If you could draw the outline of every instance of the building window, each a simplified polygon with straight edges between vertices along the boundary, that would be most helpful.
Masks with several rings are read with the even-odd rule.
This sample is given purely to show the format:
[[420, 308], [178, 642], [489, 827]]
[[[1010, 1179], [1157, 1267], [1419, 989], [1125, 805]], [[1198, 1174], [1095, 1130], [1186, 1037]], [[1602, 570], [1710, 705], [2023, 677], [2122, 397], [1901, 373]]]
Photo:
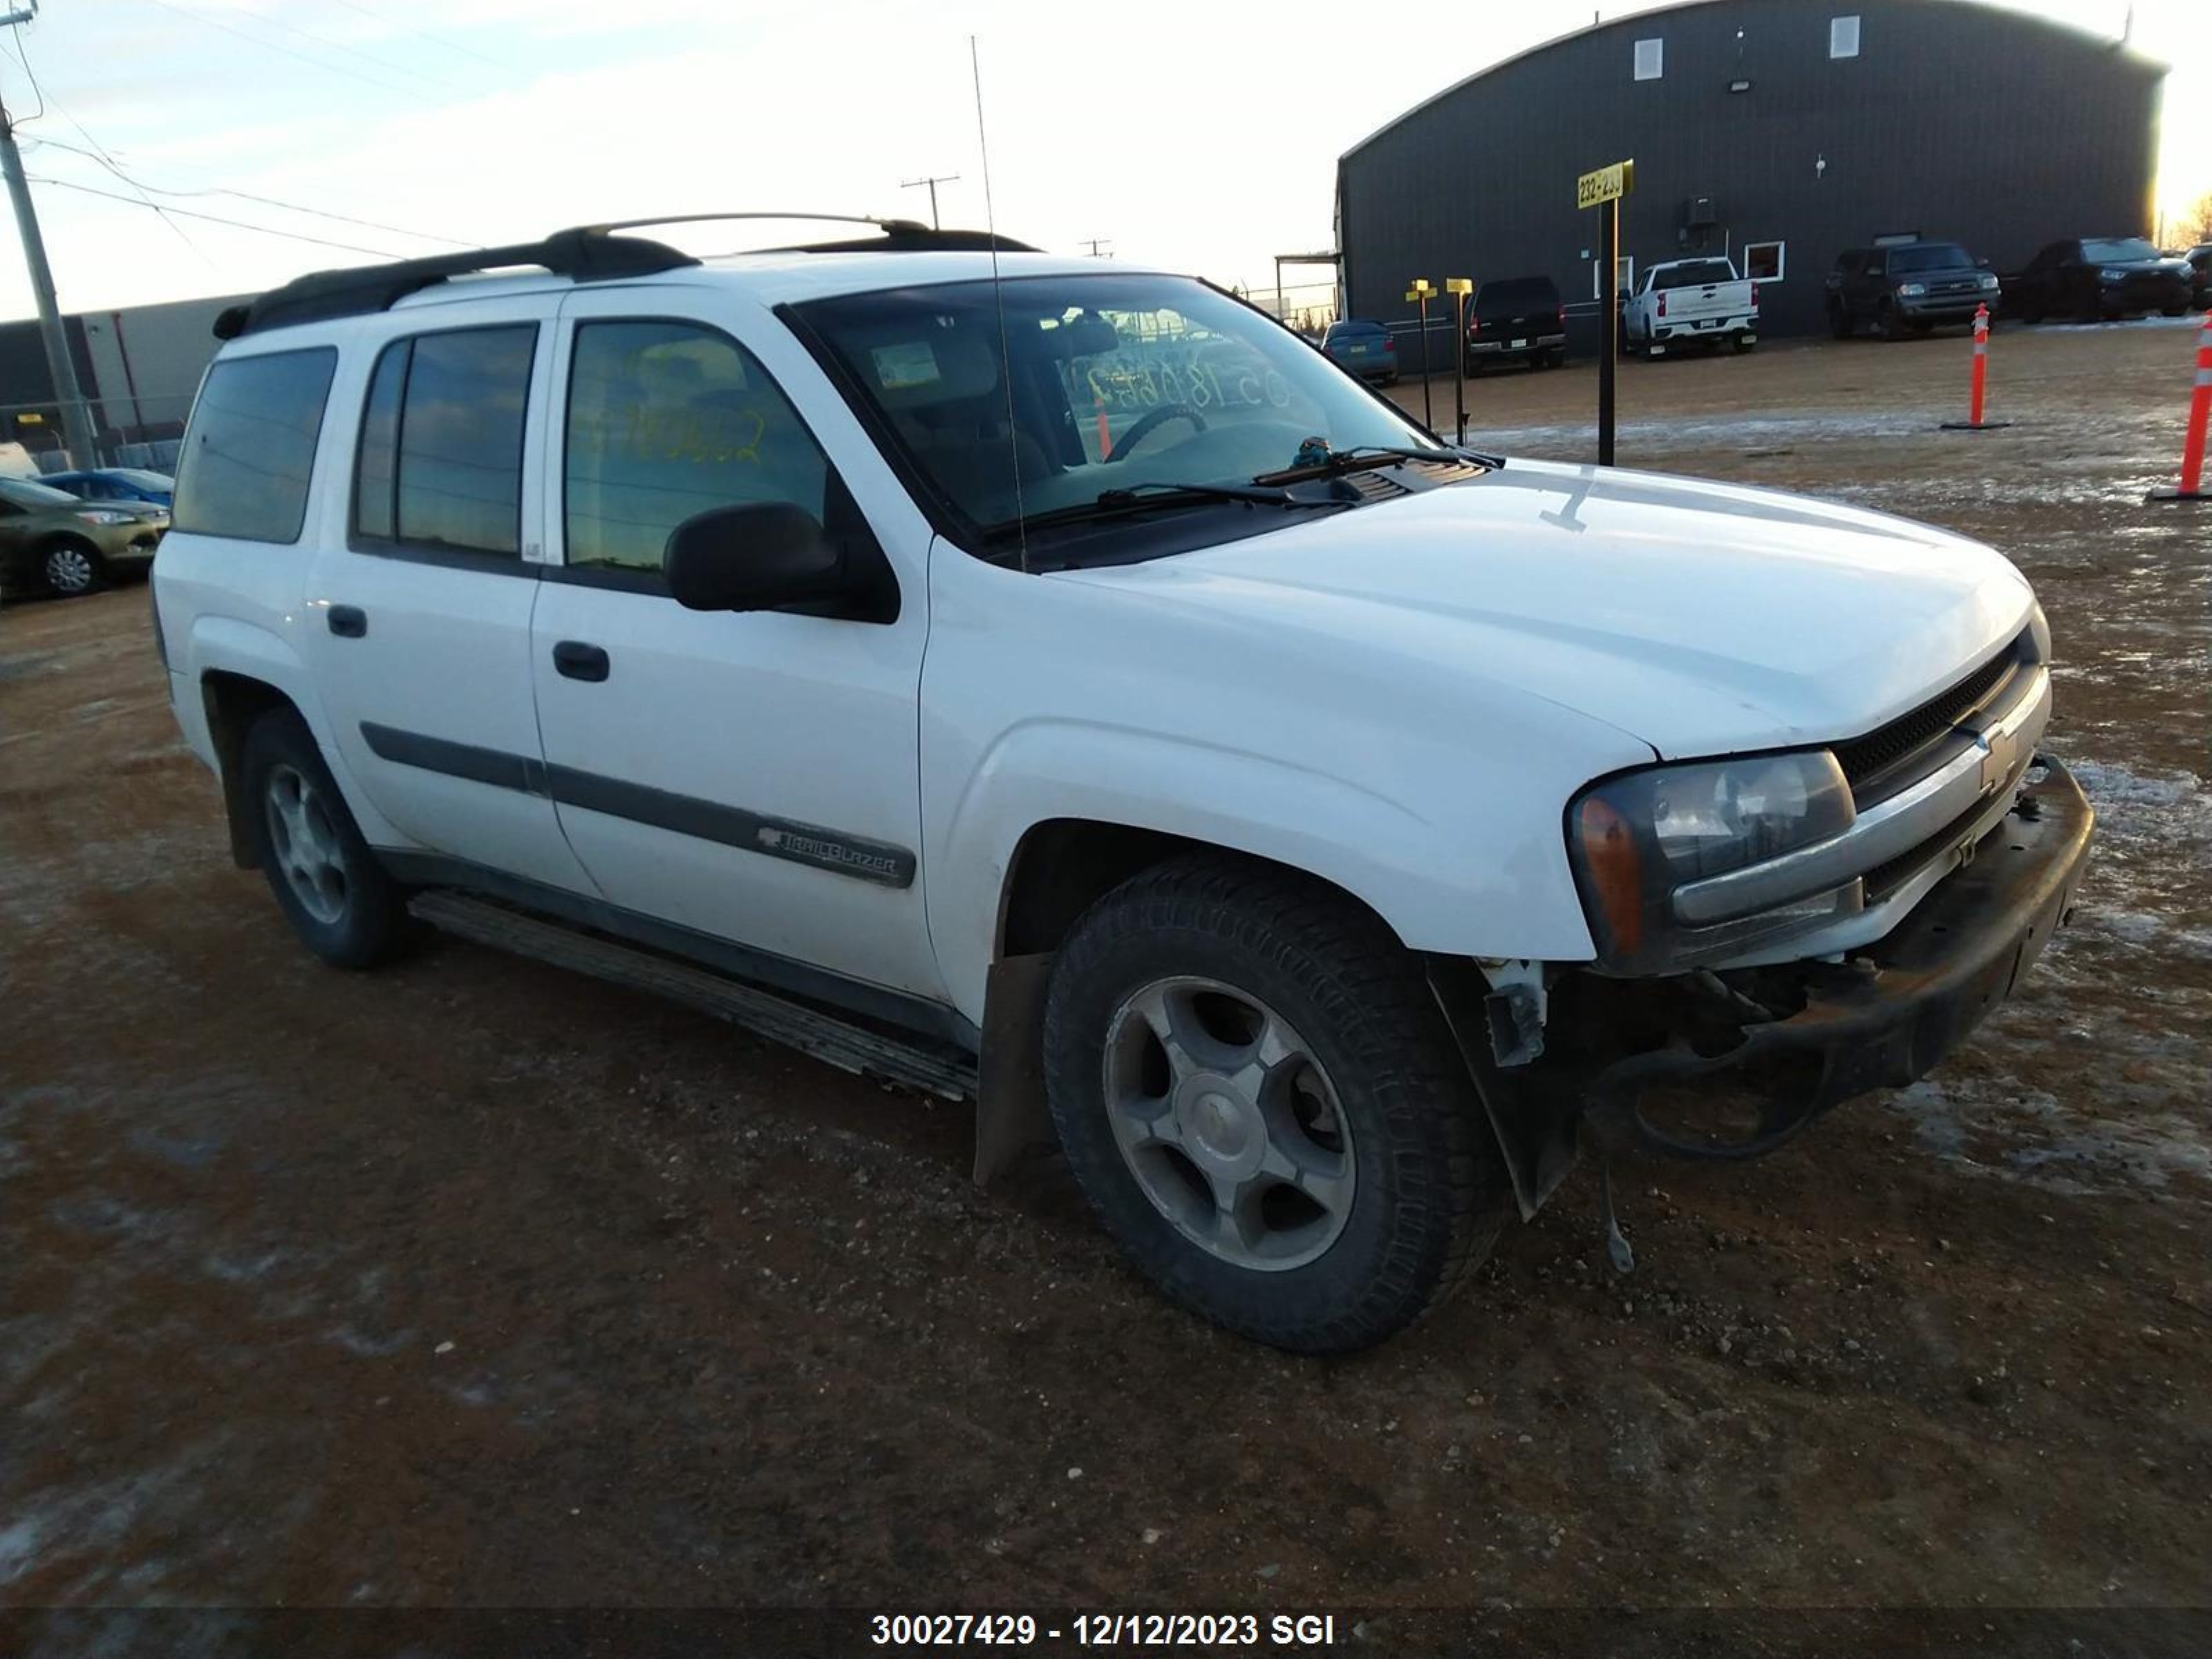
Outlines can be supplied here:
[[1832, 59], [1855, 58], [1860, 52], [1860, 17], [1856, 15], [1832, 16], [1830, 27], [1829, 56]]
[[1786, 267], [1784, 243], [1778, 240], [1747, 243], [1744, 247], [1743, 275], [1750, 280], [1765, 283], [1778, 283], [1784, 280]]
[[[1616, 272], [1617, 295], [1626, 296], [1632, 292], [1634, 283], [1634, 258], [1625, 255], [1616, 259]], [[1592, 301], [1601, 301], [1603, 297], [1602, 283], [1602, 258], [1591, 258], [1592, 284]]]
[[1661, 78], [1663, 66], [1663, 40], [1657, 38], [1637, 40], [1634, 48], [1634, 78], [1639, 82]]

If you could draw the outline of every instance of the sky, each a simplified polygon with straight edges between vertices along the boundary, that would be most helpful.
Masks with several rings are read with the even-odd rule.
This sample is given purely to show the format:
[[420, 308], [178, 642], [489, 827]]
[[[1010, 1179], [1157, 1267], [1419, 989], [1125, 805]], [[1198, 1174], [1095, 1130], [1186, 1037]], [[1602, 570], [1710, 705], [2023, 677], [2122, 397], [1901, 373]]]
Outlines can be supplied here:
[[[1590, 20], [1582, 6], [1485, 7], [1483, 27], [1463, 27], [1468, 10], [1395, 13], [1348, 32], [1341, 3], [1136, 0], [1079, 8], [1037, 0], [44, 0], [35, 21], [0, 36], [0, 94], [15, 117], [64, 310], [87, 310], [267, 288], [308, 269], [538, 236], [562, 225], [675, 211], [790, 210], [927, 216], [927, 193], [902, 181], [935, 173], [945, 223], [981, 226], [987, 217], [969, 40], [981, 66], [996, 222], [1006, 234], [1066, 253], [1101, 238], [1113, 256], [1268, 289], [1274, 252], [1330, 246], [1334, 163], [1340, 152], [1418, 101], [1480, 68]], [[2173, 214], [2212, 189], [2212, 40], [2199, 0], [2135, 0], [2133, 43], [2172, 66], [2164, 99], [2160, 204]], [[2023, 0], [2021, 7], [2116, 37], [2128, 23], [2125, 0]], [[0, 319], [33, 313], [21, 260], [0, 252]], [[702, 253], [745, 245], [736, 228], [681, 240]], [[1355, 46], [1386, 72], [1346, 72], [1346, 50]], [[771, 227], [753, 240], [796, 240], [797, 228]]]

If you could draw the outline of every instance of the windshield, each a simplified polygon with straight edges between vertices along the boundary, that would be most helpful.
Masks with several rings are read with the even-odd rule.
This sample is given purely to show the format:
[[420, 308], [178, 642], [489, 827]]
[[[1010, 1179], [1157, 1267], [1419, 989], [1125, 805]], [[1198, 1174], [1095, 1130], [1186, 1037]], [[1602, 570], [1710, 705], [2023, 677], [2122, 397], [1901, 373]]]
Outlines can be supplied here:
[[2157, 260], [2161, 256], [2148, 240], [2139, 238], [2123, 238], [2119, 239], [2085, 240], [2082, 244], [2084, 259], [2092, 263], [2114, 263]]
[[1384, 325], [1376, 321], [1354, 319], [1331, 325], [1324, 337], [1327, 341], [1333, 342], [1349, 337], [1373, 337], [1386, 335], [1388, 331]]
[[1497, 280], [1482, 284], [1476, 295], [1475, 308], [1482, 314], [1556, 307], [1559, 302], [1556, 288], [1548, 277]]
[[1971, 267], [1974, 263], [1961, 248], [1954, 245], [1929, 244], [1894, 250], [1890, 256], [1889, 269], [1892, 275]]
[[1413, 447], [1443, 455], [1449, 452], [1273, 320], [1191, 278], [1082, 273], [1005, 279], [1002, 322], [992, 282], [969, 282], [851, 295], [800, 307], [878, 419], [872, 423], [965, 526], [988, 538], [1042, 514], [1096, 502], [1103, 492], [1141, 487], [1237, 485], [1310, 460], [1316, 439], [1334, 453], [1371, 447]]
[[76, 508], [83, 505], [76, 496], [47, 485], [20, 480], [0, 480], [0, 497], [33, 510], [45, 510], [57, 507]]

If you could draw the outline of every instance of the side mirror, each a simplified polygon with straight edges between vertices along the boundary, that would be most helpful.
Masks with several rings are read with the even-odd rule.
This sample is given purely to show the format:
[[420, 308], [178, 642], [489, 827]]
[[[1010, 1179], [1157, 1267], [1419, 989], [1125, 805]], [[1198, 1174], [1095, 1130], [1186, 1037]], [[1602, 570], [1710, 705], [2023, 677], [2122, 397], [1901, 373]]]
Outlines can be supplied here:
[[703, 611], [754, 611], [835, 600], [846, 595], [848, 586], [844, 555], [811, 513], [787, 502], [757, 502], [715, 507], [684, 521], [670, 533], [663, 555], [663, 573], [671, 594], [685, 608]]
[[1978, 269], [1986, 270], [1993, 268], [1991, 261], [1987, 258], [1979, 258], [1975, 261], [1975, 264]]

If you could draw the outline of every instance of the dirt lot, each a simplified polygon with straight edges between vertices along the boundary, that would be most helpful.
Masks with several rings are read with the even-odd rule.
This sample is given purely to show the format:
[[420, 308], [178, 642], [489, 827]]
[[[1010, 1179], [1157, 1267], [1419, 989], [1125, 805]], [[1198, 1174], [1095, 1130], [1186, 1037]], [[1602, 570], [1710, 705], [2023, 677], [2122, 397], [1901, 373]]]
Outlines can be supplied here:
[[[453, 942], [371, 977], [321, 969], [293, 945], [258, 877], [229, 867], [212, 782], [178, 745], [137, 589], [0, 615], [0, 1603], [1327, 1607], [2133, 1607], [2212, 1603], [2212, 799], [2205, 787], [2212, 512], [2137, 504], [2174, 466], [2193, 337], [2177, 325], [1999, 333], [1991, 363], [1996, 433], [1936, 432], [1964, 400], [1963, 340], [1764, 349], [1751, 357], [1622, 366], [1623, 462], [1796, 487], [1938, 520], [2008, 550], [2041, 587], [2064, 660], [2055, 737], [2104, 814], [2083, 910], [2021, 996], [1931, 1081], [1847, 1109], [1778, 1157], [1745, 1170], [1639, 1164], [1621, 1191], [1639, 1271], [1607, 1276], [1587, 1172], [1443, 1314], [1386, 1350], [1342, 1363], [1302, 1363], [1217, 1334], [1159, 1303], [1129, 1274], [1051, 1168], [1003, 1195], [969, 1188], [963, 1115], [848, 1078], [685, 1012]], [[1478, 380], [1472, 432], [1510, 451], [1587, 459], [1594, 368]]]

